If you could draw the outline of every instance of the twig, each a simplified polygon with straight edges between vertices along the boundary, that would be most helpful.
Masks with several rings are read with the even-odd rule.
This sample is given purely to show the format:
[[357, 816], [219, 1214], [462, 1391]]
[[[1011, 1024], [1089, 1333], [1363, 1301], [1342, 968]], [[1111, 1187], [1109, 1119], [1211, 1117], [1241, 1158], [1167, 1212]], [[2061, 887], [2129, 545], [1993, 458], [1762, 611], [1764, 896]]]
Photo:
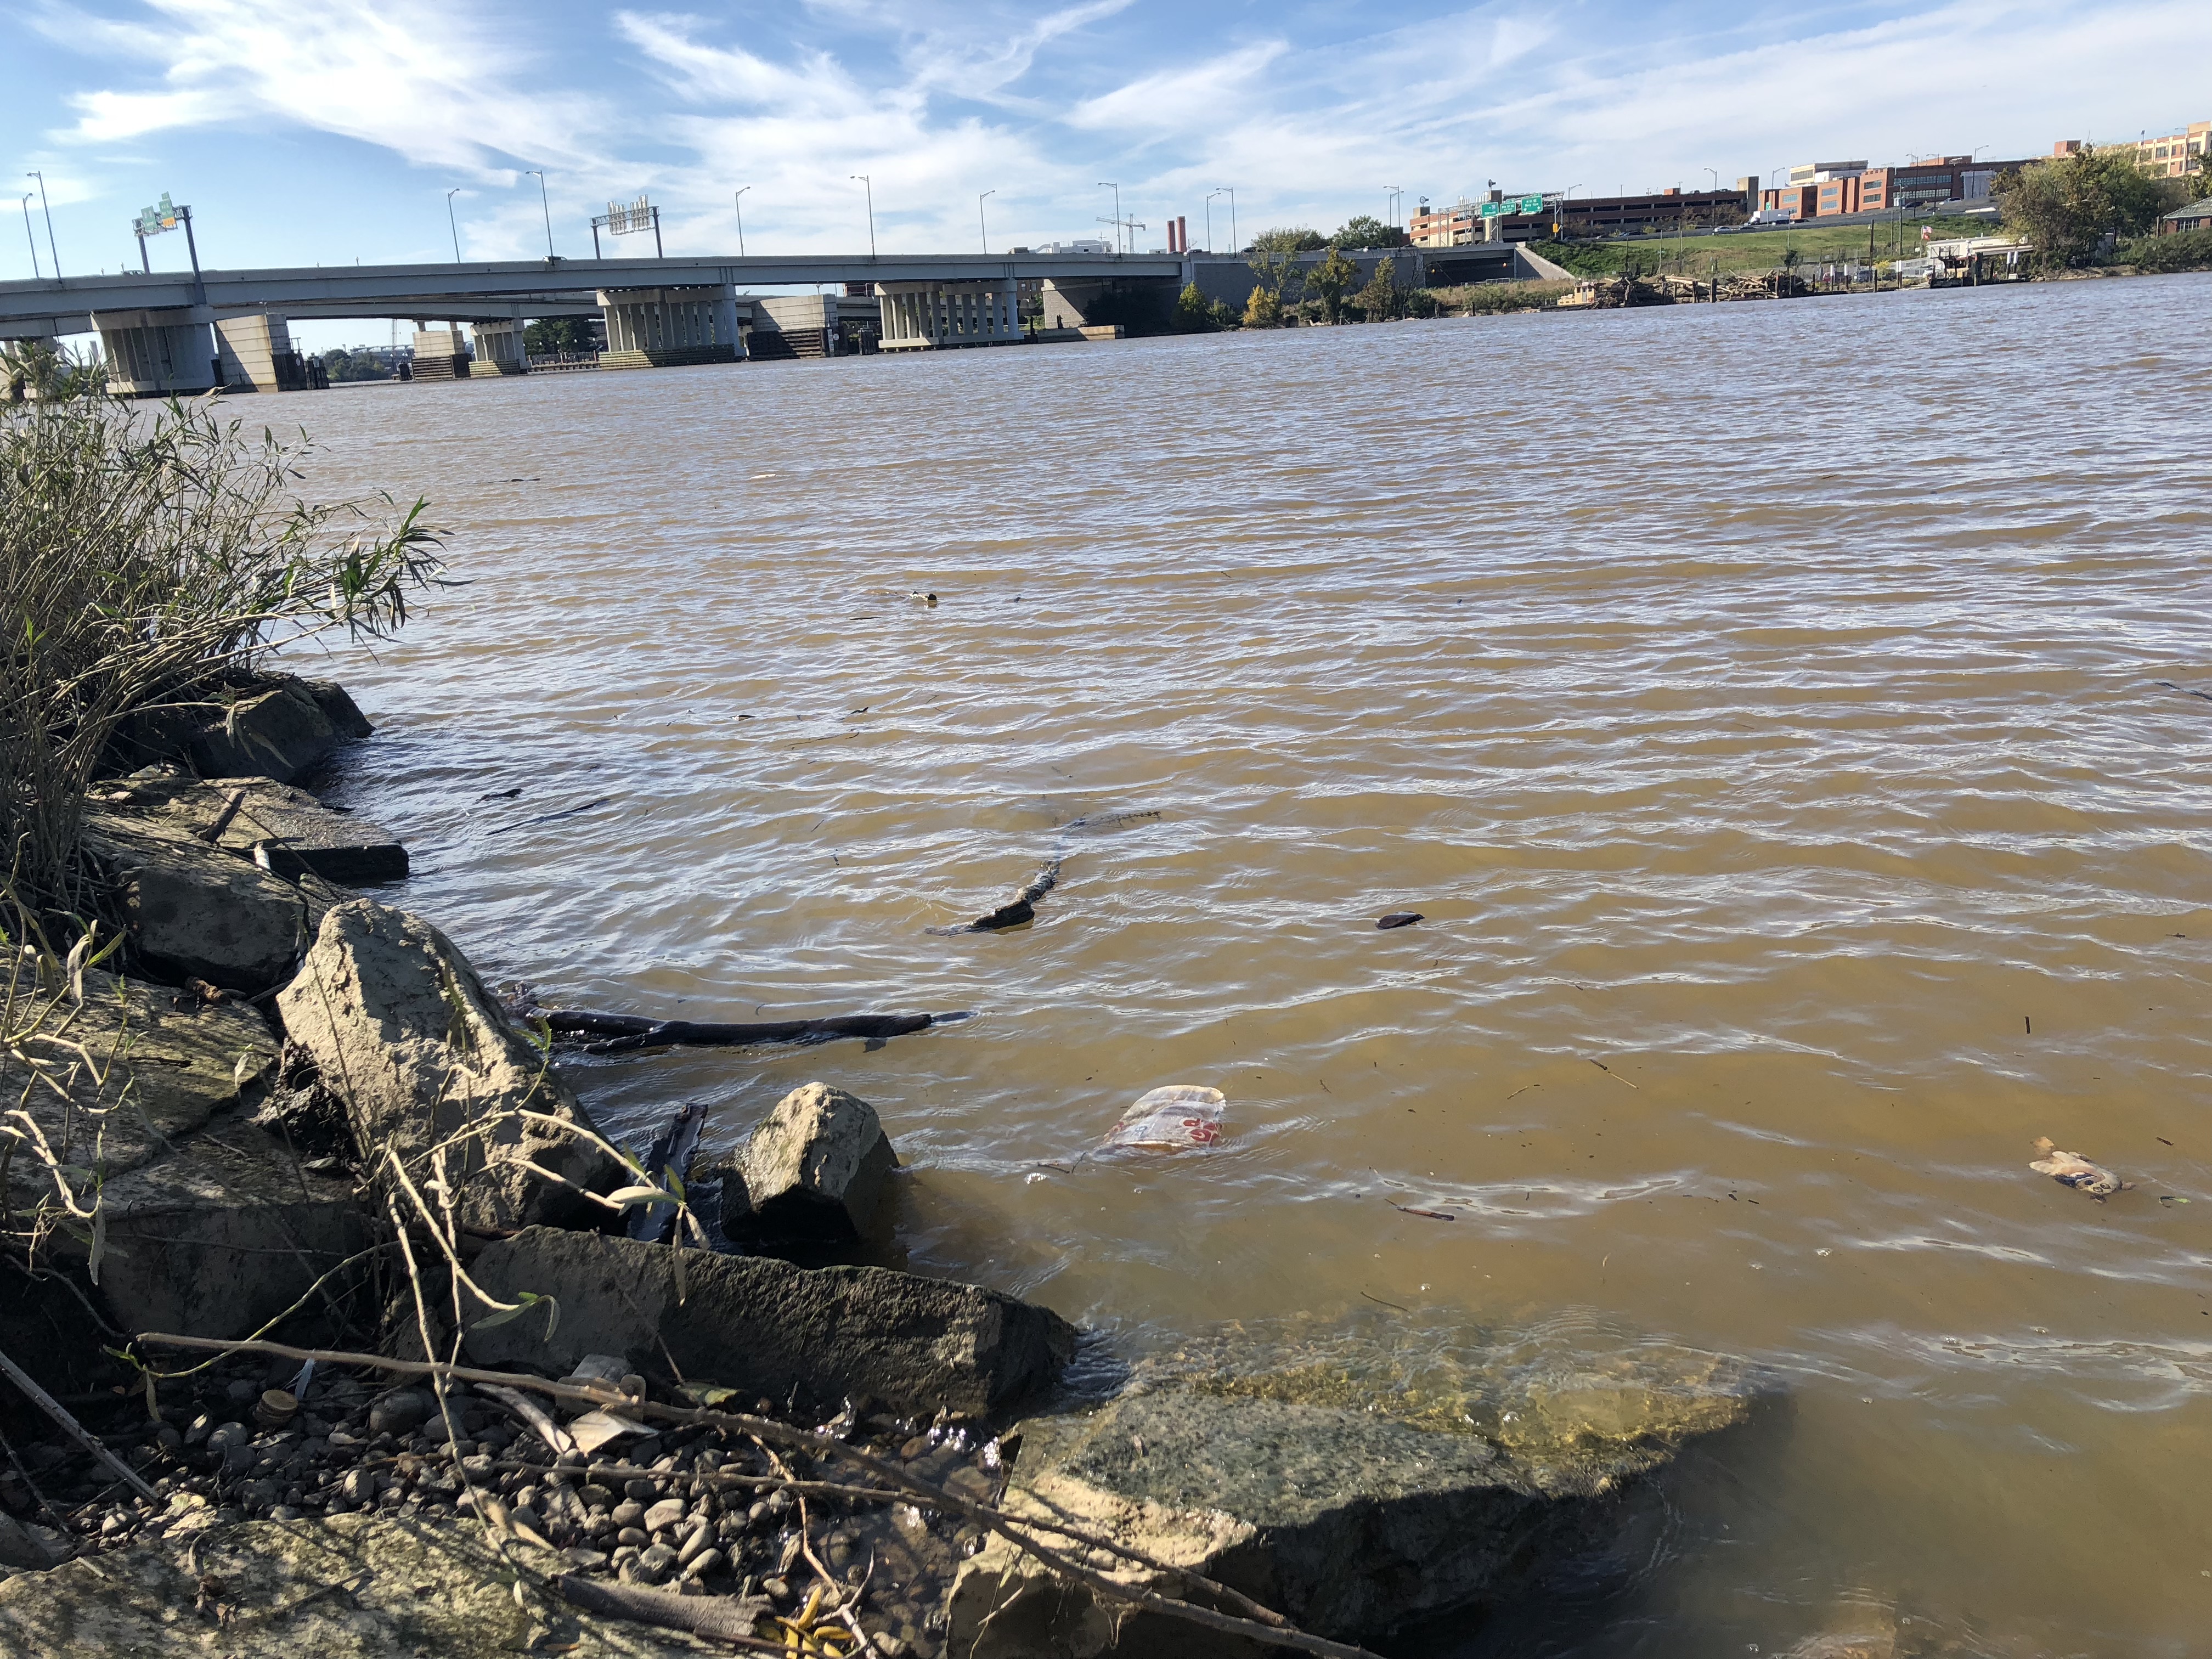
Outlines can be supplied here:
[[757, 1616], [740, 1613], [741, 1602], [733, 1598], [717, 1596], [688, 1596], [623, 1585], [605, 1585], [564, 1573], [553, 1580], [563, 1599], [588, 1611], [705, 1636], [750, 1650], [788, 1656], [793, 1651], [789, 1644], [760, 1639], [750, 1633]]
[[[1284, 1618], [1231, 1589], [1188, 1569], [1170, 1569], [1182, 1582], [1254, 1610], [1254, 1617], [1239, 1618], [1125, 1584], [1082, 1565], [1016, 1530], [1026, 1522], [920, 1479], [896, 1463], [836, 1439], [749, 1413], [682, 1407], [631, 1398], [607, 1387], [580, 1387], [532, 1376], [348, 1351], [315, 1350], [267, 1341], [240, 1342], [159, 1333], [143, 1333], [135, 1340], [150, 1345], [257, 1353], [416, 1376], [437, 1375], [471, 1383], [499, 1383], [594, 1407], [618, 1405], [639, 1414], [675, 1423], [720, 1427], [851, 1461], [869, 1473], [929, 1499], [934, 1507], [958, 1513], [1007, 1540], [1051, 1570], [1104, 1597], [1228, 1633], [1337, 1659], [1380, 1659], [1370, 1650], [1298, 1632]], [[1078, 1534], [1090, 1547], [1124, 1556], [1129, 1553], [1106, 1539]]]
[[74, 1416], [9, 1358], [3, 1351], [0, 1351], [0, 1369], [12, 1382], [137, 1494], [153, 1502], [161, 1501], [154, 1489], [77, 1422]]
[[486, 1385], [482, 1391], [515, 1412], [556, 1455], [573, 1455], [578, 1450], [574, 1440], [539, 1407], [515, 1390], [495, 1385]]

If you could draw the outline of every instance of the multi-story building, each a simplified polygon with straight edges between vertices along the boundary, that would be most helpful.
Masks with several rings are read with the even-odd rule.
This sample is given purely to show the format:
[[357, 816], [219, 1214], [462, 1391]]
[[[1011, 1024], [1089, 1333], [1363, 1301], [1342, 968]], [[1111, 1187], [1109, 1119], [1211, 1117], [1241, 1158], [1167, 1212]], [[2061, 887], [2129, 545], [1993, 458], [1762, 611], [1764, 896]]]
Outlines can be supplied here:
[[[2134, 143], [2097, 147], [2100, 149], [2133, 149], [2139, 165], [2161, 177], [2182, 177], [2191, 171], [2196, 158], [2212, 151], [2212, 121], [2191, 123], [2185, 131], [2156, 137], [2142, 137]], [[2081, 153], [2087, 145], [2079, 138], [2057, 141], [2053, 146], [2052, 155], [2060, 158]]]
[[1486, 240], [1479, 205], [1463, 200], [1449, 207], [1431, 209], [1425, 200], [1407, 222], [1408, 240], [1415, 246], [1438, 247], [1462, 246]]

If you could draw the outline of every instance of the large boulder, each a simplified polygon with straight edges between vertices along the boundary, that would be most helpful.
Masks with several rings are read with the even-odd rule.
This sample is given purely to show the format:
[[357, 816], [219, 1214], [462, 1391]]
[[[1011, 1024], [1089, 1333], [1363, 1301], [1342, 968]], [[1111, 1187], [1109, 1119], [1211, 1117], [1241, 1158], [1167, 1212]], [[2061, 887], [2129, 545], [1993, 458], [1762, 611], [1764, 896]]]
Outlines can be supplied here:
[[135, 725], [137, 745], [152, 757], [181, 758], [203, 777], [265, 776], [289, 784], [322, 763], [343, 740], [368, 735], [372, 727], [337, 684], [273, 674], [240, 689], [224, 690], [206, 700], [143, 716]]
[[507, 1659], [524, 1651], [562, 1652], [575, 1659], [671, 1659], [707, 1649], [690, 1636], [622, 1620], [581, 1615], [538, 1585], [517, 1599], [514, 1572], [475, 1526], [435, 1526], [412, 1516], [352, 1514], [328, 1518], [173, 1530], [166, 1538], [13, 1577], [0, 1585], [0, 1654], [115, 1659], [189, 1653], [240, 1659]]
[[898, 1162], [874, 1109], [855, 1096], [819, 1082], [811, 1082], [787, 1094], [754, 1129], [737, 1164], [752, 1209], [750, 1224], [762, 1232], [801, 1237], [854, 1238], [868, 1230], [888, 1176]]
[[[1444, 1617], [1476, 1613], [1529, 1591], [1544, 1572], [1601, 1546], [1616, 1519], [1626, 1486], [1665, 1464], [1686, 1441], [1741, 1422], [1747, 1411], [1745, 1393], [1692, 1371], [1674, 1387], [1595, 1383], [1581, 1419], [1571, 1389], [1553, 1395], [1549, 1426], [1529, 1441], [1426, 1430], [1370, 1412], [1182, 1385], [1133, 1389], [1091, 1413], [1025, 1421], [1006, 1507], [1076, 1525], [1243, 1592], [1312, 1633], [1356, 1644], [1385, 1644]], [[996, 1537], [960, 1567], [951, 1600], [948, 1650], [966, 1659], [1099, 1659], [1103, 1656], [1258, 1656], [1264, 1650], [1159, 1614], [1138, 1613], [1056, 1578]], [[1180, 1581], [1150, 1569], [1127, 1566], [1111, 1575], [1127, 1585], [1181, 1595]]]
[[[209, 1005], [187, 994], [123, 980], [97, 969], [84, 973], [82, 1005], [51, 970], [43, 971], [30, 953], [0, 954], [0, 978], [15, 977], [16, 1017], [31, 1030], [20, 1044], [29, 1064], [0, 1048], [0, 1088], [13, 1108], [23, 1110], [64, 1161], [86, 1165], [96, 1134], [100, 1167], [108, 1180], [140, 1167], [205, 1124], [273, 1064], [280, 1049], [277, 1036], [257, 1009], [234, 1002]], [[56, 1194], [52, 1182], [27, 1147], [19, 1147], [7, 1167], [8, 1200], [20, 1220], [38, 1200]]]
[[97, 812], [88, 817], [85, 832], [86, 849], [100, 862], [118, 898], [140, 959], [148, 972], [179, 983], [195, 977], [228, 990], [258, 993], [289, 977], [324, 909], [297, 887], [253, 864], [195, 837], [166, 817], [131, 817]]
[[248, 1336], [304, 1297], [317, 1279], [372, 1243], [370, 1224], [350, 1179], [308, 1170], [293, 1149], [240, 1115], [217, 1120], [166, 1155], [106, 1183], [102, 1194], [108, 1217], [99, 1288], [123, 1330], [229, 1338]]
[[549, 1058], [512, 1024], [463, 955], [438, 929], [409, 913], [358, 899], [330, 909], [298, 975], [276, 998], [286, 1031], [314, 1060], [324, 1085], [343, 1100], [363, 1164], [378, 1165], [386, 1146], [399, 1153], [418, 1188], [432, 1173], [428, 1155], [441, 1146], [458, 1216], [465, 1224], [514, 1229], [538, 1223], [595, 1224], [605, 1214], [578, 1189], [606, 1192], [622, 1182], [623, 1167], [598, 1143], [574, 1092], [550, 1068]]
[[308, 874], [335, 884], [365, 884], [402, 879], [409, 873], [408, 854], [392, 833], [363, 817], [325, 805], [313, 795], [263, 775], [244, 775], [198, 779], [174, 767], [149, 767], [105, 784], [94, 793], [95, 806], [108, 815], [125, 817], [149, 830], [212, 845], [289, 879]]
[[1052, 1311], [981, 1287], [869, 1267], [801, 1268], [778, 1260], [684, 1252], [680, 1296], [671, 1247], [597, 1235], [534, 1229], [486, 1246], [470, 1269], [477, 1283], [504, 1301], [523, 1290], [556, 1299], [559, 1311], [551, 1336], [535, 1314], [472, 1330], [466, 1343], [477, 1364], [568, 1374], [586, 1354], [617, 1355], [641, 1376], [714, 1381], [750, 1395], [787, 1400], [794, 1389], [814, 1404], [866, 1396], [896, 1412], [984, 1417], [1052, 1382], [1073, 1354], [1076, 1331]]

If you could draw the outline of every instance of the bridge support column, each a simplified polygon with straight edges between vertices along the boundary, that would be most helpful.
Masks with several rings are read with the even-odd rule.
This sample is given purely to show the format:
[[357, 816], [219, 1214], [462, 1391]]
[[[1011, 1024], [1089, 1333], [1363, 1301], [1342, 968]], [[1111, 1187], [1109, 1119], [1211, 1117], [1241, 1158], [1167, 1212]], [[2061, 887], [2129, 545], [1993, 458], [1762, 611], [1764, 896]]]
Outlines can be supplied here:
[[877, 283], [882, 312], [880, 349], [886, 351], [933, 349], [1022, 343], [1018, 283], [1012, 276], [975, 281]]
[[222, 384], [227, 392], [276, 392], [307, 389], [310, 380], [306, 364], [291, 343], [286, 319], [262, 313], [222, 318], [216, 323], [216, 341]]
[[599, 360], [601, 368], [647, 368], [735, 362], [742, 356], [738, 331], [734, 289], [726, 285], [601, 291], [598, 296], [605, 318], [607, 345]]
[[202, 307], [98, 313], [91, 319], [101, 339], [109, 389], [119, 395], [137, 397], [190, 396], [210, 392], [218, 382], [212, 312]]
[[495, 374], [501, 375], [521, 375], [528, 371], [526, 331], [527, 323], [521, 319], [500, 322], [478, 322], [473, 325], [477, 349], [471, 374]]
[[1170, 327], [1178, 289], [1173, 279], [1117, 276], [1076, 280], [1049, 278], [1043, 283], [1043, 328], [1053, 331], [1119, 327], [1133, 335], [1166, 331]]

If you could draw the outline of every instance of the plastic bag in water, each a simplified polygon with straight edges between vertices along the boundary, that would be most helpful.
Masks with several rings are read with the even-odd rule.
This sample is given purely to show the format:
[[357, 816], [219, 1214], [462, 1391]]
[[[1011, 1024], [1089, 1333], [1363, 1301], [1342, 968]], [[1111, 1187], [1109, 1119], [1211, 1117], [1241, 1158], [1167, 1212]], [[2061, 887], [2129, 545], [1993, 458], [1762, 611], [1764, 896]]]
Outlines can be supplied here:
[[1171, 1150], [1212, 1147], [1220, 1143], [1225, 1097], [1219, 1090], [1197, 1085], [1176, 1085], [1153, 1089], [1131, 1104], [1103, 1142], [1107, 1147]]

